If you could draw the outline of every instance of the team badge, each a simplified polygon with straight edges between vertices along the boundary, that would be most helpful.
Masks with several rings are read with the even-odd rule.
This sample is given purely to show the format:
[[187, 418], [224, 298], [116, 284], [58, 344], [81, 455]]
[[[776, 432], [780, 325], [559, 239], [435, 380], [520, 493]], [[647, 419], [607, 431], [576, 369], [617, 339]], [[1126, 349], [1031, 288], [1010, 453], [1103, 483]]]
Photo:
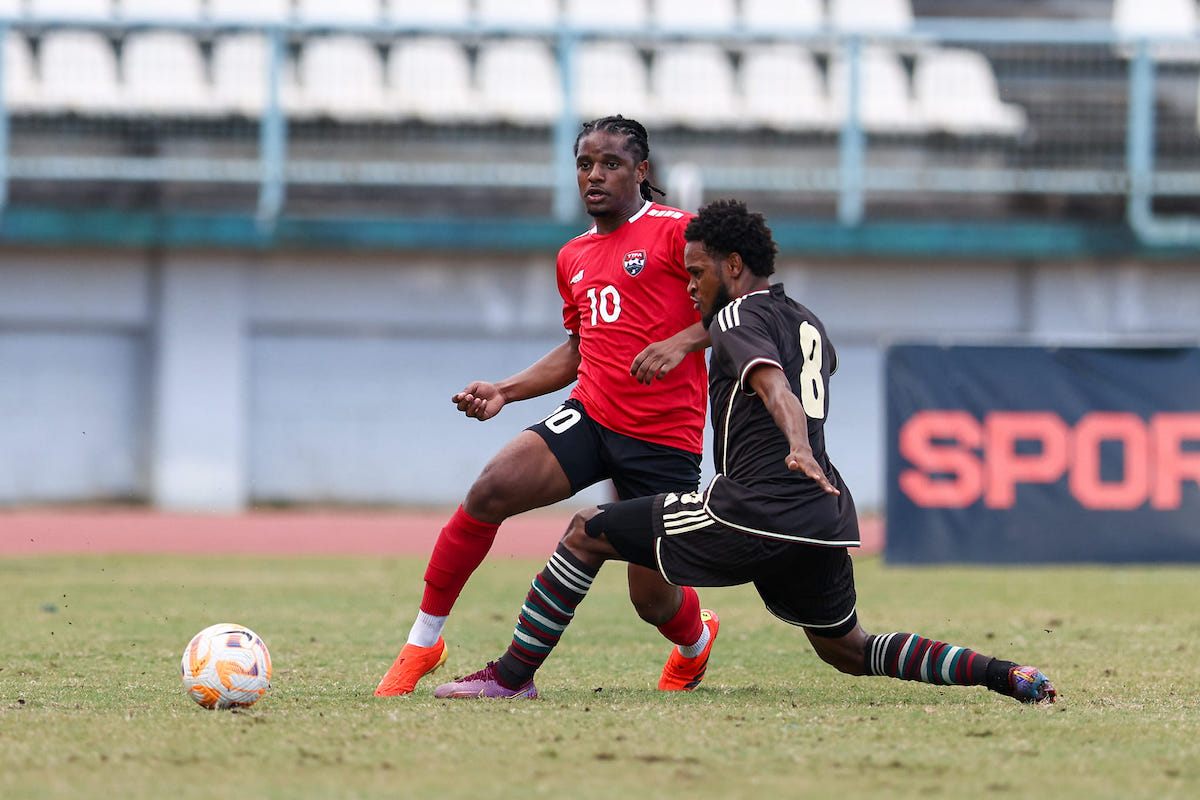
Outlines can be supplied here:
[[625, 253], [623, 266], [625, 270], [631, 277], [636, 276], [643, 270], [646, 264], [646, 250], [636, 250]]

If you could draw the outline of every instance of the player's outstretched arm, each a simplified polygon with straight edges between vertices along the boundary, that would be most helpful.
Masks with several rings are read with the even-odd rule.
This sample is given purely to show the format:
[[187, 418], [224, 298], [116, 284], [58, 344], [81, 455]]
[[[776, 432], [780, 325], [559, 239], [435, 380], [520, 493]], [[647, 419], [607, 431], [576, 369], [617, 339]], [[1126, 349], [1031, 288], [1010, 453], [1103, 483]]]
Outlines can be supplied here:
[[777, 425], [787, 438], [790, 452], [786, 459], [788, 469], [802, 472], [817, 482], [828, 494], [840, 494], [839, 490], [833, 486], [814, 457], [808, 437], [806, 416], [800, 401], [792, 391], [789, 382], [781, 369], [773, 365], [762, 364], [752, 370], [746, 379], [750, 386], [763, 402]]
[[672, 369], [680, 364], [689, 353], [708, 348], [711, 343], [708, 332], [701, 323], [697, 322], [667, 339], [650, 344], [635, 357], [631, 365], [630, 372], [639, 382], [648, 385], [655, 379], [661, 379]]
[[565, 342], [552, 350], [536, 362], [520, 372], [502, 381], [495, 383], [480, 381], [472, 382], [462, 391], [452, 396], [452, 401], [466, 416], [483, 421], [496, 416], [506, 403], [537, 397], [563, 388], [576, 380], [580, 360], [578, 335], [571, 334]]

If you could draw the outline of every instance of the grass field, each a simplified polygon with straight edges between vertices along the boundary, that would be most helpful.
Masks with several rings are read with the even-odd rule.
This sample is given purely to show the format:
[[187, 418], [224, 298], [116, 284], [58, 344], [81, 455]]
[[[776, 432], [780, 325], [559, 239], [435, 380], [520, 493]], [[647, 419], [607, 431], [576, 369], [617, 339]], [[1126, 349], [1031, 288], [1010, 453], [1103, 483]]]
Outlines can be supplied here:
[[[433, 679], [408, 698], [374, 699], [371, 690], [401, 643], [419, 594], [423, 559], [117, 557], [11, 557], [0, 564], [0, 797], [100, 797], [560, 797], [564, 798], [721, 797], [1196, 797], [1200, 791], [1200, 568], [915, 569], [886, 567], [874, 556], [857, 561], [860, 615], [871, 632], [914, 631], [1042, 667], [1062, 692], [1057, 706], [1029, 708], [977, 688], [943, 687], [840, 675], [815, 659], [799, 632], [771, 618], [745, 588], [702, 591], [702, 599], [721, 613], [722, 630], [703, 686], [690, 694], [663, 694], [652, 688], [668, 648], [654, 630], [636, 620], [624, 594], [622, 568], [608, 567], [538, 680], [542, 699], [512, 703], [433, 700]], [[242, 712], [205, 712], [182, 694], [178, 661], [191, 635], [212, 622], [246, 623], [266, 638], [276, 666], [272, 689], [257, 706]], [[452, 655], [440, 679], [470, 672], [502, 653], [527, 584], [543, 562], [503, 558], [484, 566], [466, 591], [448, 629]]]

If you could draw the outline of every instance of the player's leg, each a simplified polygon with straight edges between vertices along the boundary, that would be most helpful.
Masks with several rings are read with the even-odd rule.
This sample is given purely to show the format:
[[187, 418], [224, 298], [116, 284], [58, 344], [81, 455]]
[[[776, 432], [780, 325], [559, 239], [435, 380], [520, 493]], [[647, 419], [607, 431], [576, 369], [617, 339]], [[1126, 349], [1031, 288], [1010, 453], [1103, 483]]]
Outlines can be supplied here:
[[501, 522], [509, 516], [565, 499], [572, 494], [571, 485], [560, 464], [544, 440], [527, 429], [509, 442], [486, 466], [469, 491], [466, 499], [439, 533], [424, 576], [425, 587], [419, 610], [404, 647], [375, 690], [377, 697], [411, 693], [420, 678], [435, 671], [447, 658], [447, 647], [442, 635], [447, 618], [464, 586], [490, 550]]
[[770, 579], [755, 581], [770, 610], [786, 620], [802, 626], [818, 657], [846, 675], [879, 675], [940, 685], [980, 685], [1023, 702], [1055, 702], [1056, 690], [1037, 669], [985, 656], [969, 649], [909, 633], [869, 634], [862, 629], [854, 610], [855, 596], [851, 558], [844, 548], [803, 547], [802, 556], [797, 559], [788, 581]]
[[[674, 645], [657, 686], [663, 690], [685, 690], [695, 688], [703, 677], [712, 645], [719, 627], [719, 620], [715, 612], [700, 607], [699, 597], [693, 588], [676, 586], [666, 582], [657, 569], [630, 562], [626, 570], [630, 599], [641, 619], [655, 626], [664, 637]], [[630, 499], [668, 492], [686, 493], [695, 491], [699, 480], [700, 455], [604, 430], [602, 434], [605, 456], [612, 472], [614, 486], [620, 499]], [[630, 533], [635, 537], [644, 535], [641, 521], [635, 519]], [[610, 524], [619, 524], [615, 518], [610, 517]]]
[[594, 538], [586, 534], [586, 523], [600, 511], [595, 506], [575, 514], [556, 550], [545, 567], [535, 578], [520, 610], [510, 645], [501, 657], [473, 674], [436, 688], [435, 698], [532, 698], [538, 696], [533, 681], [535, 673], [558, 643], [604, 562], [622, 556], [602, 537]]

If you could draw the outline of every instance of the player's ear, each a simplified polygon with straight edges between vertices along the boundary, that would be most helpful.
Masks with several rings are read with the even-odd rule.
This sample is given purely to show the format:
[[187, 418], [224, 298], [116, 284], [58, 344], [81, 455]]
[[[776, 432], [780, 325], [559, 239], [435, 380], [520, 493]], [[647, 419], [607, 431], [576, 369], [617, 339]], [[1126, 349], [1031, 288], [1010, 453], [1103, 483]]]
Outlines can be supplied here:
[[725, 262], [726, 268], [730, 276], [735, 279], [740, 277], [745, 268], [745, 265], [739, 253], [735, 252], [726, 257]]
[[643, 160], [635, 166], [635, 172], [636, 182], [639, 184], [646, 180], [649, 173], [649, 160]]

